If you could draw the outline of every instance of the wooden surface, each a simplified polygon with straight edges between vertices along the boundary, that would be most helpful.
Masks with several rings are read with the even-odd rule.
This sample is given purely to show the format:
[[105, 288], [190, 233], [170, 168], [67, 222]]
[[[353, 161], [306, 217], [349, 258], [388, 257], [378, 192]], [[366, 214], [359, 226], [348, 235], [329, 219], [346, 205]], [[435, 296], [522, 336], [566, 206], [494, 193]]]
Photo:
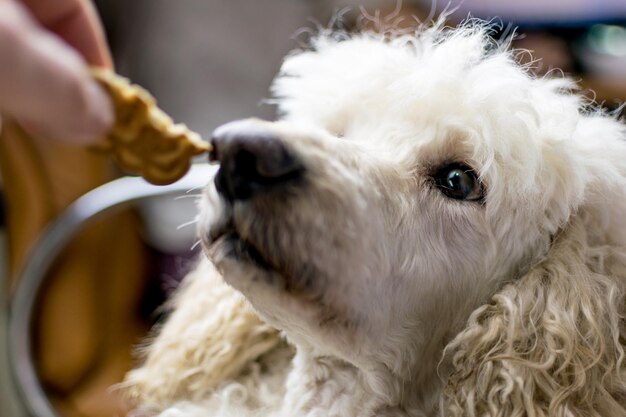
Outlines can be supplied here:
[[[68, 417], [104, 417], [126, 414], [119, 393], [110, 391], [110, 386], [120, 381], [131, 365], [131, 347], [146, 331], [137, 315], [147, 267], [143, 244], [139, 236], [138, 221], [132, 213], [126, 212], [99, 221], [86, 227], [65, 250], [50, 272], [38, 306], [33, 338], [36, 363], [40, 378], [55, 405]], [[110, 162], [103, 156], [83, 148], [70, 146], [31, 137], [15, 123], [3, 123], [0, 139], [0, 169], [7, 206], [7, 233], [10, 276], [15, 286], [19, 272], [28, 261], [28, 253], [45, 226], [78, 197], [111, 179]]]

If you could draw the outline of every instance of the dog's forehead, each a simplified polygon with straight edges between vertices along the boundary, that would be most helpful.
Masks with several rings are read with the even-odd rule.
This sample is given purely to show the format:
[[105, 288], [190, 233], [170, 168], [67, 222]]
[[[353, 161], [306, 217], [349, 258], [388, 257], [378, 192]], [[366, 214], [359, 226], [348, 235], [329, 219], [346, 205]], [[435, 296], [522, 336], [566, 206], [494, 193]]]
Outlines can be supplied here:
[[414, 145], [424, 141], [448, 141], [462, 141], [466, 152], [474, 153], [474, 158], [485, 163], [501, 162], [524, 165], [524, 160], [535, 161], [547, 141], [558, 142], [567, 137], [579, 114], [579, 98], [562, 91], [571, 87], [568, 80], [559, 79], [553, 80], [534, 79], [527, 70], [516, 63], [509, 52], [493, 43], [483, 30], [469, 27], [445, 32], [439, 30], [391, 39], [375, 34], [360, 34], [338, 42], [331, 36], [317, 38], [313, 50], [294, 54], [287, 58], [272, 88], [284, 119], [316, 125], [338, 135], [349, 135], [395, 145], [394, 140], [405, 144], [408, 138]]
[[446, 114], [448, 109], [464, 105], [468, 108], [477, 107], [483, 97], [492, 91], [488, 86], [480, 87], [494, 72], [508, 77], [523, 76], [522, 72], [508, 61], [506, 54], [502, 53], [502, 59], [497, 59], [498, 54], [492, 54], [486, 59], [487, 39], [481, 34], [461, 33], [441, 39], [433, 35], [405, 36], [392, 40], [373, 34], [361, 34], [339, 42], [323, 37], [316, 41], [314, 50], [299, 53], [286, 58], [272, 91], [279, 100], [279, 108], [285, 117], [294, 120], [313, 121], [332, 129], [356, 118], [369, 119], [373, 116], [406, 115]]

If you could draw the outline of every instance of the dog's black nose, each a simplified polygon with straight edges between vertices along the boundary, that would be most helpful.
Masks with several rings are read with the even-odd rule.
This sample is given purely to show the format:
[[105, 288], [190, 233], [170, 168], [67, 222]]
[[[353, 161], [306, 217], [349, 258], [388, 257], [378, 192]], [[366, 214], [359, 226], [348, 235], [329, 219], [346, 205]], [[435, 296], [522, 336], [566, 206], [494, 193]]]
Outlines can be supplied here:
[[230, 201], [247, 199], [257, 193], [294, 180], [301, 176], [303, 168], [300, 162], [273, 131], [253, 121], [240, 121], [230, 123], [220, 127], [214, 131], [211, 141], [213, 148], [209, 158], [213, 161], [219, 161], [220, 167], [215, 178], [217, 191]]

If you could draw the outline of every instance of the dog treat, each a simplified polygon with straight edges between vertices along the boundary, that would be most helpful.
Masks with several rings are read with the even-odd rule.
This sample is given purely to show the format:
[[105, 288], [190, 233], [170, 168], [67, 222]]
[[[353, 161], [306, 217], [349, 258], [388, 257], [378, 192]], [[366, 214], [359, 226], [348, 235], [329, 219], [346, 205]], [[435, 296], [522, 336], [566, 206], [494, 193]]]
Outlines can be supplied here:
[[210, 144], [202, 140], [198, 134], [191, 131], [183, 124], [175, 124], [169, 116], [156, 106], [156, 101], [146, 90], [109, 70], [102, 68], [92, 68], [91, 72], [93, 76], [108, 92], [114, 104], [116, 121], [113, 127], [101, 144], [100, 148], [113, 154], [121, 168], [129, 172], [140, 175], [153, 184], [164, 185], [172, 183], [179, 179], [189, 170], [193, 156], [211, 151]]

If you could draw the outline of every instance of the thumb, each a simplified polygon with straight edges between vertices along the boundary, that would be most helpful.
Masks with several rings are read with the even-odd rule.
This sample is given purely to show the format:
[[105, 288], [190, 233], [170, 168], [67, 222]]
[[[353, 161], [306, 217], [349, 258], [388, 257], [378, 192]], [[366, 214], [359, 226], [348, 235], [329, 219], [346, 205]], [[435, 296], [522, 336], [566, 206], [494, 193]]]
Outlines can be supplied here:
[[113, 112], [112, 105], [107, 95], [91, 77], [83, 60], [75, 51], [53, 34], [42, 29], [21, 5], [11, 1], [0, 1], [0, 84], [0, 112], [7, 114], [47, 137], [77, 144], [88, 144], [103, 136], [113, 122]]

